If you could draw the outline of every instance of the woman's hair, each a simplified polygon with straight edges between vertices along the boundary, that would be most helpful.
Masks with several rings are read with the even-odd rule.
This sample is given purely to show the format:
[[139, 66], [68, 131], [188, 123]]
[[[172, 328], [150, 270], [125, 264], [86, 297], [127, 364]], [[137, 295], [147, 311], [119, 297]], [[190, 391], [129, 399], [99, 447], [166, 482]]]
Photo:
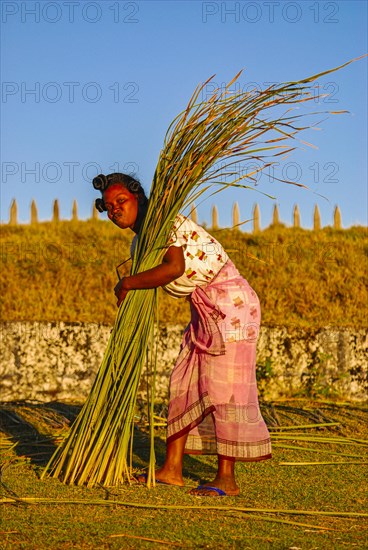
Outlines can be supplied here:
[[[126, 174], [120, 173], [112, 173], [107, 175], [100, 174], [93, 179], [92, 183], [94, 188], [101, 191], [102, 196], [105, 190], [112, 185], [117, 184], [121, 184], [129, 191], [138, 196], [139, 202], [141, 206], [146, 207], [148, 202], [145, 192], [138, 179]], [[95, 202], [95, 207], [99, 212], [103, 212], [107, 210], [103, 198], [98, 198]]]

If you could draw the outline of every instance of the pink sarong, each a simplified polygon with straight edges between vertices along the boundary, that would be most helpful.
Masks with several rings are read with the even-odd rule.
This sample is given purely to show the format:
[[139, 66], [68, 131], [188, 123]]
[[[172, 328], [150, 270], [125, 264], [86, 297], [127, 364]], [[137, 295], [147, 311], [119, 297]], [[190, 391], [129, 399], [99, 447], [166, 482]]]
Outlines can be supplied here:
[[198, 287], [189, 297], [191, 305], [191, 322], [185, 330], [179, 356], [171, 376], [167, 442], [189, 432], [185, 452], [191, 454], [217, 454], [223, 457], [243, 461], [257, 461], [271, 458], [271, 448], [269, 432], [260, 412], [256, 380], [256, 347], [261, 317], [259, 300], [255, 292], [229, 259], [212, 281], [206, 287]]

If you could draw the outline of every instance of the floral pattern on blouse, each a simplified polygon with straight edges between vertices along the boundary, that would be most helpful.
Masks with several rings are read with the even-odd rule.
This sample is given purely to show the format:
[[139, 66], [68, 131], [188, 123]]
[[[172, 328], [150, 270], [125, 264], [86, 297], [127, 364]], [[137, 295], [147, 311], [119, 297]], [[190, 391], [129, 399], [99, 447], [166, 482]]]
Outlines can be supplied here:
[[183, 246], [185, 265], [185, 270], [182, 276], [163, 287], [169, 294], [177, 298], [187, 296], [193, 292], [197, 286], [204, 286], [209, 283], [213, 279], [228, 260], [228, 256], [220, 243], [203, 228], [190, 219], [180, 214], [174, 220], [173, 228], [168, 241], [169, 246]]
[[[177, 298], [189, 296], [198, 286], [204, 286], [209, 283], [213, 279], [228, 260], [228, 256], [220, 243], [203, 228], [190, 219], [180, 214], [175, 219], [168, 241], [168, 246], [183, 246], [185, 265], [185, 270], [182, 276], [163, 287], [165, 291]], [[134, 237], [131, 246], [131, 256], [133, 256], [136, 244], [136, 237]]]

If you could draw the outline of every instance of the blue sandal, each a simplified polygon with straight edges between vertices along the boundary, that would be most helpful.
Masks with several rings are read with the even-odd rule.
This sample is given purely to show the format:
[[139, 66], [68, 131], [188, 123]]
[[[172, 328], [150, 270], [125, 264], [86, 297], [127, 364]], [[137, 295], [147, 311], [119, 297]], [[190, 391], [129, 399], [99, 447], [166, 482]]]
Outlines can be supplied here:
[[[195, 490], [206, 490], [216, 492], [218, 496], [228, 496], [226, 492], [216, 487], [203, 485], [199, 485]], [[203, 494], [200, 494], [196, 495], [193, 496], [208, 496], [210, 495]]]

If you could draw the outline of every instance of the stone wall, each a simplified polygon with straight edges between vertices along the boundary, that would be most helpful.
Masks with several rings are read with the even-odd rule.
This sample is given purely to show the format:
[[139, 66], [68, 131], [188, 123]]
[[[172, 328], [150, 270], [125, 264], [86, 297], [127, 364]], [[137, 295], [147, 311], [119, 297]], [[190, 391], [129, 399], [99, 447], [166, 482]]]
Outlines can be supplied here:
[[[83, 401], [87, 396], [102, 358], [112, 327], [95, 324], [49, 323], [24, 323], [3, 323], [0, 327], [1, 331], [0, 352], [1, 356], [0, 373], [0, 401], [18, 400], [61, 401]], [[366, 330], [329, 328], [303, 330], [295, 328], [273, 327], [262, 327], [258, 341], [257, 372], [259, 389], [263, 398], [269, 400], [284, 396], [317, 394], [332, 397], [336, 396], [346, 399], [367, 400], [367, 361], [368, 335]], [[183, 326], [168, 326], [160, 331], [158, 348], [157, 401], [166, 402], [169, 377], [180, 347]]]

